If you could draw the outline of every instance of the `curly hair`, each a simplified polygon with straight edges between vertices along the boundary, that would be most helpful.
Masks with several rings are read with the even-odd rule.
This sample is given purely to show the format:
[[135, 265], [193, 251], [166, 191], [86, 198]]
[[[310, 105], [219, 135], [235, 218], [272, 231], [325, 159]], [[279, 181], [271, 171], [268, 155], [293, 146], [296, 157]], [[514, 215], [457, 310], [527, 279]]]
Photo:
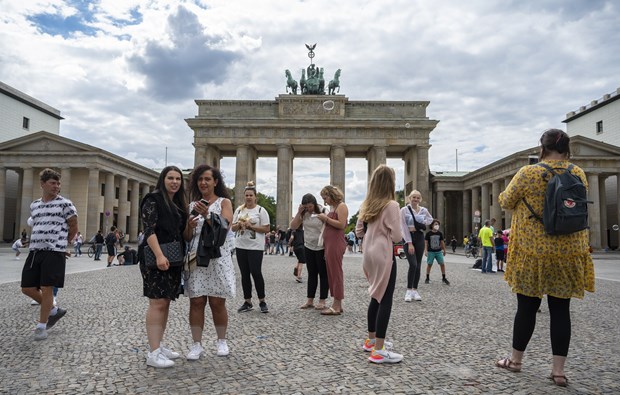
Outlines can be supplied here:
[[330, 185], [326, 185], [320, 192], [321, 196], [326, 195], [330, 197], [330, 198], [336, 205], [344, 201], [344, 195], [343, 193], [338, 187]]
[[191, 200], [198, 200], [203, 197], [198, 186], [198, 179], [207, 171], [211, 171], [211, 174], [216, 183], [214, 190], [216, 196], [230, 199], [230, 195], [224, 181], [223, 177], [219, 168], [204, 164], [195, 167], [190, 176], [190, 181], [189, 194]]

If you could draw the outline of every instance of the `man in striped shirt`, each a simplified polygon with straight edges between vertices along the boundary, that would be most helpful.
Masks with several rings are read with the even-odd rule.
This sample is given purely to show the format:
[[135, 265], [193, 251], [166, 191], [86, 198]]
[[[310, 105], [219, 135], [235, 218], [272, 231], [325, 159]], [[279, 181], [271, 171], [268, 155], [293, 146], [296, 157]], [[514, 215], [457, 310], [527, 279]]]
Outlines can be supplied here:
[[32, 229], [30, 244], [30, 251], [23, 268], [21, 282], [22, 292], [40, 304], [40, 317], [34, 333], [34, 340], [43, 340], [47, 338], [47, 330], [52, 327], [66, 314], [66, 310], [53, 305], [53, 287], [63, 288], [64, 284], [65, 269], [68, 240], [72, 240], [77, 233], [78, 229], [76, 208], [71, 201], [59, 195], [60, 191], [60, 174], [52, 169], [44, 169], [40, 174], [40, 183], [42, 191], [42, 198], [36, 200], [30, 204], [31, 217], [27, 220]]

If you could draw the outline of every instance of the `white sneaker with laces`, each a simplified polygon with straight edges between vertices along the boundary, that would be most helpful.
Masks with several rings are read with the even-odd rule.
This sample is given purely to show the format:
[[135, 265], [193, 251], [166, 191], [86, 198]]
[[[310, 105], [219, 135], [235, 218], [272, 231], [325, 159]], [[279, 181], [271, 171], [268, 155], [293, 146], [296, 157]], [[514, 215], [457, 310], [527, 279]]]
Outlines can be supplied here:
[[417, 290], [413, 290], [412, 293], [413, 299], [416, 301], [421, 301], [422, 299], [420, 295]]
[[157, 368], [168, 368], [174, 366], [174, 362], [166, 357], [161, 350], [161, 347], [154, 351], [147, 354], [147, 366], [151, 366]]
[[390, 351], [384, 349], [382, 350], [373, 350], [371, 354], [368, 358], [370, 362], [381, 364], [379, 363], [398, 363], [403, 359], [403, 355]]
[[229, 348], [228, 348], [226, 339], [218, 339], [217, 342], [217, 355], [220, 356], [225, 356], [229, 355]]
[[204, 349], [201, 345], [200, 343], [196, 342], [191, 346], [190, 350], [186, 356], [187, 361], [188, 360], [199, 360], [201, 355], [204, 351]]
[[45, 340], [48, 336], [48, 334], [45, 328], [35, 328], [34, 335], [34, 340], [38, 341], [43, 340]]
[[405, 302], [411, 302], [412, 300], [413, 294], [412, 296], [412, 291], [408, 289], [406, 292], [405, 297]]
[[171, 350], [167, 348], [162, 344], [160, 344], [160, 349], [162, 354], [167, 358], [171, 360], [176, 359], [180, 357], [180, 354]]

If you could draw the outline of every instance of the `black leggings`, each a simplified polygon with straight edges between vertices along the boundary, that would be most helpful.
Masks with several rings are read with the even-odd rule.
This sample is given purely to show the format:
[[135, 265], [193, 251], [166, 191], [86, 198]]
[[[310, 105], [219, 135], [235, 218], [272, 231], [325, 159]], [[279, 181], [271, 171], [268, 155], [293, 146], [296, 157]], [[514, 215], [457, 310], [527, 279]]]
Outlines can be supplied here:
[[371, 298], [368, 308], [367, 318], [368, 322], [368, 332], [376, 332], [376, 338], [385, 339], [391, 313], [393, 297], [395, 287], [397, 271], [395, 259], [393, 256], [393, 260], [391, 272], [387, 287], [380, 303], [375, 298]]
[[[553, 355], [558, 356], [567, 356], [570, 343], [571, 333], [570, 306], [570, 298], [566, 299], [547, 296], [548, 304], [550, 315], [550, 332], [552, 351]], [[517, 294], [518, 306], [517, 312], [515, 316], [513, 334], [513, 348], [518, 351], [524, 352], [533, 334], [536, 322], [536, 316], [542, 300], [536, 297], [529, 297], [521, 294]]]
[[320, 279], [320, 294], [319, 298], [323, 300], [327, 299], [329, 288], [326, 264], [324, 256], [324, 250], [315, 251], [304, 247], [306, 261], [306, 265], [308, 273], [307, 294], [307, 298], [314, 299], [319, 281]]
[[413, 244], [414, 248], [414, 255], [409, 255], [408, 250], [408, 246], [406, 243], [404, 249], [409, 263], [409, 267], [407, 279], [407, 289], [417, 289], [419, 282], [421, 270], [421, 265], [423, 257], [425, 245], [424, 236], [422, 232], [414, 232], [412, 235]]
[[262, 273], [263, 250], [246, 250], [237, 248], [236, 250], [237, 260], [241, 275], [241, 279], [244, 298], [247, 300], [252, 298], [252, 284], [250, 276], [253, 278], [258, 298], [263, 300], [265, 297], [265, 288], [264, 279]]

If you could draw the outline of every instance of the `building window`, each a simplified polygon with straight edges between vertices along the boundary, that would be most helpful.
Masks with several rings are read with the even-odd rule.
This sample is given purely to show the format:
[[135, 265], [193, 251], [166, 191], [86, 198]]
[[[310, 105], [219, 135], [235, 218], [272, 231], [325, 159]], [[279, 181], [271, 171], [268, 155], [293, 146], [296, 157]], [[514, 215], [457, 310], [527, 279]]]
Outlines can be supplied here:
[[106, 184], [102, 183], [104, 184], [101, 184], [101, 196], [105, 196], [105, 192]]
[[117, 187], [116, 189], [115, 187], [115, 199], [119, 199], [120, 191], [121, 190]]
[[603, 132], [603, 121], [601, 120], [596, 123], [596, 133], [598, 134], [602, 134]]
[[23, 120], [22, 125], [23, 129], [29, 130], [29, 122], [30, 122], [29, 118], [25, 117], [23, 117]]

